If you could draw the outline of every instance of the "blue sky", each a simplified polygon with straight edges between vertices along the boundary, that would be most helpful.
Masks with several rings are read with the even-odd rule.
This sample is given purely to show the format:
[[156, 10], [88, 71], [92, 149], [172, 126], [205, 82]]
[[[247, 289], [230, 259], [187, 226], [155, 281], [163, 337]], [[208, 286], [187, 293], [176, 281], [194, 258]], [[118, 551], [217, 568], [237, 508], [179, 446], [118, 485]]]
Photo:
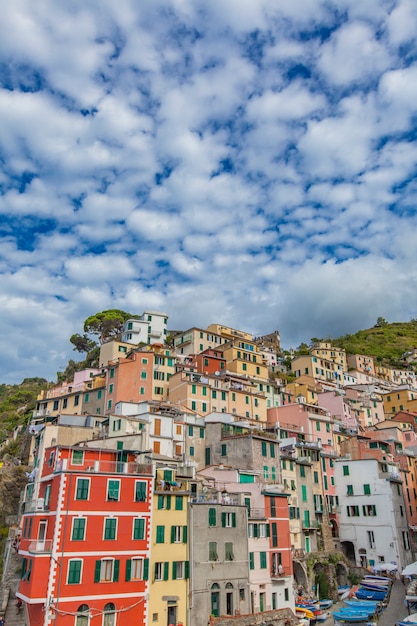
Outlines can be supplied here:
[[284, 347], [294, 346], [313, 337], [335, 336], [373, 325], [379, 315], [396, 322], [417, 317], [416, 210], [417, 120], [417, 3], [413, 0], [209, 0], [97, 0], [64, 2], [13, 0], [3, 12], [0, 27], [0, 344], [1, 353], [0, 382], [18, 382], [28, 376], [43, 376], [51, 380], [74, 354], [68, 340], [89, 314], [113, 307], [136, 313], [152, 308], [169, 313], [169, 328], [181, 329], [218, 322], [259, 334], [280, 330]]

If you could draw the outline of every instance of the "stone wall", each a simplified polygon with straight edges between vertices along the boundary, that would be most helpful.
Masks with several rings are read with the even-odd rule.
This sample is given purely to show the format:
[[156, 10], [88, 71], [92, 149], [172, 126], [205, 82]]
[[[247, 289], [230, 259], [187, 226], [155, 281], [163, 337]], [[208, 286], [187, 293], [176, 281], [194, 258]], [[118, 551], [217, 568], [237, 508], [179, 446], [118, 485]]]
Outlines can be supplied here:
[[299, 620], [294, 615], [291, 609], [279, 609], [255, 614], [243, 615], [230, 617], [224, 616], [216, 618], [212, 618], [209, 622], [209, 626], [298, 626]]

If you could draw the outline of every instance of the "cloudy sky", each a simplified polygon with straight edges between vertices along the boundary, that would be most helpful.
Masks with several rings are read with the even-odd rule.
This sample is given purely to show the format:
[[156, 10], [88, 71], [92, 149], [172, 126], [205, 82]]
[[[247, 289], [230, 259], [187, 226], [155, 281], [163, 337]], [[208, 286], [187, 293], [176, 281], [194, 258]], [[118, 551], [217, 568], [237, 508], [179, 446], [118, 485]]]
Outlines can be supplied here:
[[0, 300], [0, 382], [19, 382], [26, 376], [43, 376], [51, 380], [76, 354], [68, 340], [89, 314], [115, 307], [140, 315], [145, 309], [164, 310], [169, 316], [168, 328], [181, 329], [218, 322], [259, 334], [279, 329], [284, 347], [294, 346], [313, 337], [335, 336], [373, 325], [379, 315], [391, 321], [406, 321], [417, 316], [416, 132], [417, 106], [417, 4], [416, 0], [88, 0], [52, 1], [13, 0], [3, 9], [0, 24]]

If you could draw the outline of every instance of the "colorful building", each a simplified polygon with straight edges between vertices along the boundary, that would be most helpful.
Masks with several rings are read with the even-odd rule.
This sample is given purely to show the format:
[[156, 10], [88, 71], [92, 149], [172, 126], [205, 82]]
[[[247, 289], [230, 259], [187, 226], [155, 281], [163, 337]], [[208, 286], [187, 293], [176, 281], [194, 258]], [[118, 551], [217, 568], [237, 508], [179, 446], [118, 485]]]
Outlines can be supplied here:
[[20, 549], [22, 560], [22, 570], [18, 596], [24, 602], [28, 623], [48, 625], [53, 623], [62, 626], [97, 622], [112, 626], [119, 626], [146, 623], [151, 526], [152, 466], [136, 463], [136, 454], [124, 451], [92, 449], [76, 446], [58, 446], [47, 449], [36, 478], [35, 497], [25, 502]]

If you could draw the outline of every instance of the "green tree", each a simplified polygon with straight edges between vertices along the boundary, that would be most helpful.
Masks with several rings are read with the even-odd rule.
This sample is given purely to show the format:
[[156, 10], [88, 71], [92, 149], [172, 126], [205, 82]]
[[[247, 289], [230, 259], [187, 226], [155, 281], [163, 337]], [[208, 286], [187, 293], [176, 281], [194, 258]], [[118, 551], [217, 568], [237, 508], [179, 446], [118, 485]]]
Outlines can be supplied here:
[[74, 334], [70, 337], [70, 341], [74, 346], [74, 350], [83, 353], [87, 353], [97, 346], [97, 342], [89, 338], [86, 334], [82, 335], [78, 334]]
[[137, 317], [118, 309], [113, 309], [100, 312], [90, 316], [84, 321], [84, 332], [88, 335], [98, 336], [100, 344], [112, 338], [119, 338], [124, 324], [127, 320], [133, 317]]
[[376, 322], [375, 327], [383, 327], [388, 325], [388, 323], [386, 319], [382, 317], [378, 317]]

